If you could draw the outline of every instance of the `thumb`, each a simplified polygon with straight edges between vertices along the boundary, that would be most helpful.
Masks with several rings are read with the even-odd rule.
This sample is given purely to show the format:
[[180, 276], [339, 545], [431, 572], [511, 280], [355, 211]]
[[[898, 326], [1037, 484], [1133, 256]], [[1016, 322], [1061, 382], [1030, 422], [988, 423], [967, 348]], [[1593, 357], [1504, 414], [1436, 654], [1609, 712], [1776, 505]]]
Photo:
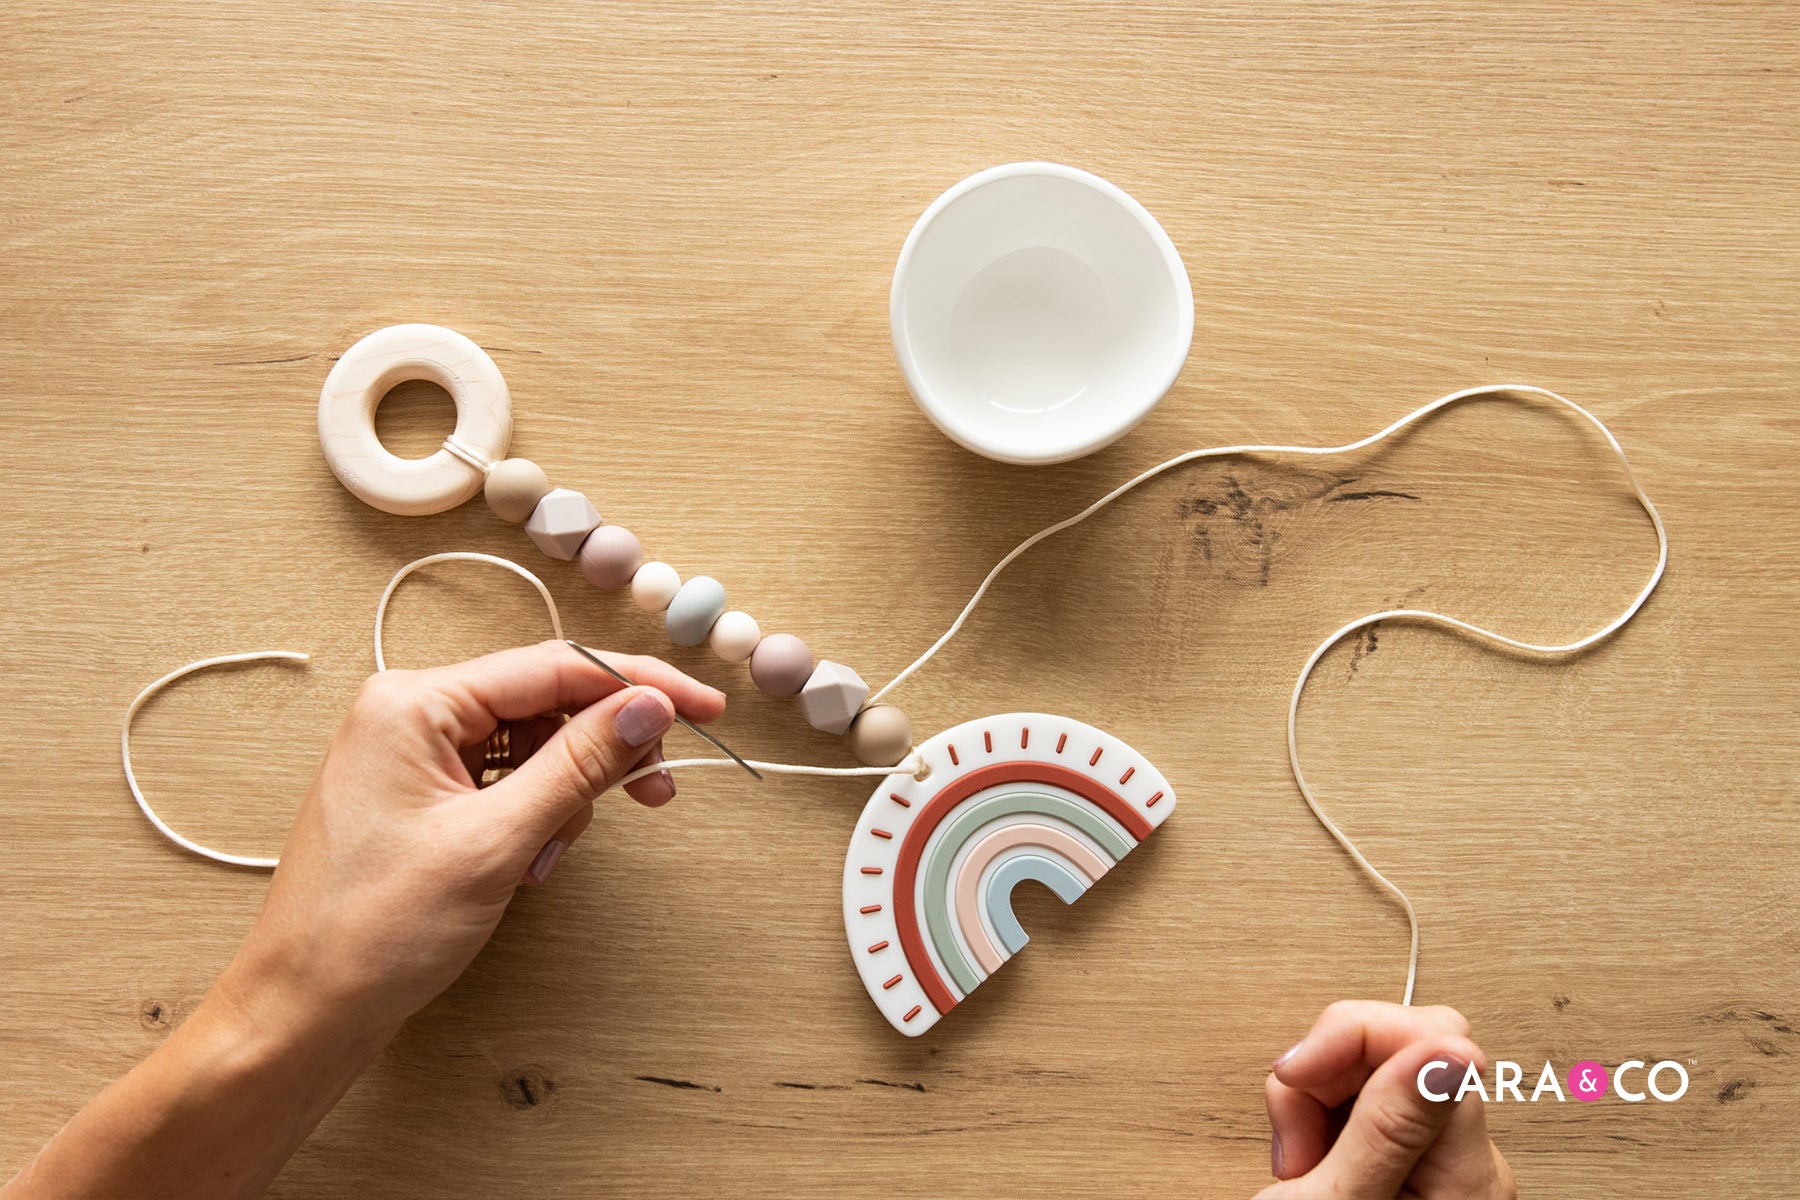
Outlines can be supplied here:
[[[1399, 1193], [1423, 1155], [1432, 1149], [1461, 1106], [1455, 1097], [1469, 1065], [1481, 1063], [1480, 1049], [1466, 1038], [1436, 1037], [1407, 1046], [1376, 1069], [1357, 1096], [1345, 1126], [1323, 1161], [1304, 1177], [1277, 1185], [1261, 1194], [1271, 1200], [1297, 1200], [1301, 1197], [1328, 1196], [1389, 1199]], [[1424, 1072], [1424, 1087], [1447, 1099], [1434, 1100], [1421, 1093], [1420, 1073]]]
[[669, 697], [653, 687], [631, 687], [607, 697], [576, 713], [535, 753], [505, 779], [485, 791], [486, 797], [501, 799], [516, 810], [532, 848], [548, 838], [572, 816], [630, 771], [673, 723], [674, 709]]

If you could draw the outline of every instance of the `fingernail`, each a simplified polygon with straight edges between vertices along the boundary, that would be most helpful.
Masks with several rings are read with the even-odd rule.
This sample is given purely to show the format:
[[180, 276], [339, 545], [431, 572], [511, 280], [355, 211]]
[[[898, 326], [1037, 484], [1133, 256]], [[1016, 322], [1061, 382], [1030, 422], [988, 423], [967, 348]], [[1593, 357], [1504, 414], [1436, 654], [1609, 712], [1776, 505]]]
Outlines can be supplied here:
[[568, 847], [568, 843], [560, 839], [553, 839], [542, 848], [529, 867], [528, 873], [536, 883], [541, 884], [547, 880]]
[[1275, 1132], [1271, 1139], [1271, 1175], [1280, 1180], [1283, 1176], [1283, 1154], [1281, 1140], [1279, 1134]]
[[1468, 1062], [1458, 1058], [1447, 1058], [1444, 1066], [1434, 1073], [1439, 1081], [1431, 1083], [1432, 1089], [1440, 1094], [1448, 1094], [1452, 1100], [1440, 1103], [1454, 1102], [1469, 1068]]
[[672, 717], [666, 704], [659, 696], [646, 692], [639, 692], [620, 709], [615, 718], [615, 728], [620, 737], [628, 744], [635, 747], [645, 745], [669, 730], [672, 724]]
[[1272, 1070], [1279, 1068], [1290, 1060], [1304, 1044], [1304, 1039], [1296, 1043], [1278, 1057], [1272, 1064]]

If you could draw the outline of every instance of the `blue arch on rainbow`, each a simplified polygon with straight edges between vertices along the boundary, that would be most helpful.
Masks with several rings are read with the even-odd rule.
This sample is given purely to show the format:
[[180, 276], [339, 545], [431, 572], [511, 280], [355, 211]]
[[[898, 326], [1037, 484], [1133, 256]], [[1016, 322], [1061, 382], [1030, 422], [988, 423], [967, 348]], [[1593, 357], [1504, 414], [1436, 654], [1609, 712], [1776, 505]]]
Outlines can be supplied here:
[[932, 796], [910, 824], [899, 850], [893, 878], [894, 914], [900, 948], [930, 1003], [942, 1015], [1026, 943], [1026, 938], [1011, 910], [1011, 889], [1030, 878], [1044, 884], [1066, 902], [1073, 902], [1155, 827], [1115, 790], [1078, 770], [1052, 763], [1012, 761], [996, 763], [965, 773]]

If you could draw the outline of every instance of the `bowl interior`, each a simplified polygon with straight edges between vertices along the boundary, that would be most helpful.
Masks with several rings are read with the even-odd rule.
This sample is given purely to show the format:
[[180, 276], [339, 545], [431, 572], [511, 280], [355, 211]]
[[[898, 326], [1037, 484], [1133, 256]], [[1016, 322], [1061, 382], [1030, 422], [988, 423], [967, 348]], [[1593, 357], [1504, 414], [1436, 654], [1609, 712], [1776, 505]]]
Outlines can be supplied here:
[[973, 448], [1011, 462], [1048, 462], [1083, 454], [1120, 436], [1151, 409], [1178, 373], [1191, 337], [1191, 300], [1178, 259], [1147, 214], [1081, 177], [1023, 172], [991, 178], [956, 195], [921, 223], [896, 282], [893, 318], [897, 347], [914, 393], [926, 410], [952, 437]]

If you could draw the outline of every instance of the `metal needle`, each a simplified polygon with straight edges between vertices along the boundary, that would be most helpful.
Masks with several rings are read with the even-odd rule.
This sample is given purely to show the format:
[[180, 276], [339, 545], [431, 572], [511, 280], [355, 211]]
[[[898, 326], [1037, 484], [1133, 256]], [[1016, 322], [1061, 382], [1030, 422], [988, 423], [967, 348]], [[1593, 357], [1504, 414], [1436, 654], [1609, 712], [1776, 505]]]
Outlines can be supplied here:
[[[751, 765], [714, 736], [675, 712], [674, 720], [724, 753], [757, 780], [762, 781], [764, 777]], [[635, 682], [580, 644], [572, 640], [567, 640], [567, 644], [580, 655], [627, 686], [636, 686]]]

